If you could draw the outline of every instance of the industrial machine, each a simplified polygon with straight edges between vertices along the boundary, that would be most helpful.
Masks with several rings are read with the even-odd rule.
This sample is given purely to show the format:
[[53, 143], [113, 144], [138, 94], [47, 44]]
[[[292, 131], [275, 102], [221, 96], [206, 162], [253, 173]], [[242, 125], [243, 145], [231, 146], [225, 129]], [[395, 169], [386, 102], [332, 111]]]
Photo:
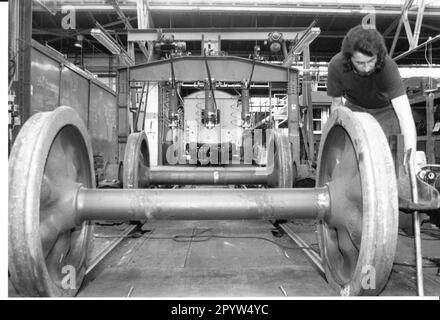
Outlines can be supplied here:
[[[419, 227], [418, 211], [436, 213], [440, 207], [439, 191], [415, 175], [413, 164], [414, 153], [408, 152], [403, 159], [401, 139], [397, 137], [391, 148], [377, 121], [368, 114], [354, 113], [343, 107], [331, 113], [322, 133], [317, 162], [304, 151], [313, 148], [313, 133], [302, 132], [299, 99], [299, 71], [287, 65], [274, 65], [255, 58], [248, 59], [217, 54], [221, 43], [217, 33], [204, 32], [202, 47], [207, 46], [202, 56], [184, 55], [184, 46], [176, 36], [149, 34], [133, 31], [129, 36], [130, 41], [157, 41], [157, 49], [172, 51], [167, 58], [118, 69], [117, 93], [88, 86], [96, 85], [93, 79], [74, 82], [72, 74], [70, 83], [87, 85], [87, 101], [63, 100], [61, 93], [50, 108], [43, 100], [29, 117], [15, 137], [9, 160], [9, 269], [11, 280], [23, 296], [74, 296], [84, 278], [92, 230], [91, 220], [145, 221], [149, 219], [182, 220], [243, 220], [247, 219], [290, 220], [295, 218], [314, 219], [318, 221], [319, 246], [327, 281], [340, 295], [379, 295], [387, 283], [393, 265], [397, 239], [399, 209], [414, 213], [415, 225]], [[155, 82], [160, 84], [159, 111], [165, 119], [160, 125], [171, 133], [168, 142], [162, 129], [159, 140], [162, 144], [159, 157], [167, 159], [167, 163], [151, 167], [150, 146], [146, 132], [137, 130], [141, 110], [132, 106], [133, 84]], [[254, 83], [283, 87], [287, 96], [287, 135], [266, 126], [267, 133], [255, 131], [249, 101]], [[259, 185], [267, 188], [232, 189], [212, 188], [184, 189], [148, 188], [153, 185], [221, 185]], [[262, 166], [254, 166], [253, 155], [255, 140], [267, 149], [267, 162]], [[268, 43], [273, 50], [283, 50], [283, 36], [289, 38], [285, 31], [271, 32]], [[296, 181], [311, 177], [317, 180], [315, 188], [294, 188]], [[67, 270], [75, 270], [75, 285], [66, 287], [63, 282]], [[53, 74], [63, 84], [63, 75], [70, 70], [52, 68]], [[312, 27], [297, 42], [298, 46], [307, 44], [307, 39], [314, 31]], [[114, 180], [123, 184], [105, 188], [103, 182]], [[44, 75], [36, 77], [36, 82], [47, 82], [48, 77]], [[227, 33], [220, 38], [237, 37], [236, 33]], [[258, 31], [255, 37], [267, 36], [268, 32]], [[103, 107], [106, 94], [112, 102]], [[98, 151], [103, 154], [102, 159], [97, 158]], [[90, 104], [98, 98], [99, 104]], [[191, 36], [201, 36], [192, 31]]]

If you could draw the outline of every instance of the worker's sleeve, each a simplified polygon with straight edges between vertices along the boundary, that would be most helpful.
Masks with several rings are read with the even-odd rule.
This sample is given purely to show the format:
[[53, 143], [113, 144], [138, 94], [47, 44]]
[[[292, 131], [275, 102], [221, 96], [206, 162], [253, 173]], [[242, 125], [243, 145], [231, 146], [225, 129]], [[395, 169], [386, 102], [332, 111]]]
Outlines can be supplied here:
[[389, 63], [387, 63], [385, 67], [382, 71], [384, 76], [383, 83], [385, 90], [390, 100], [406, 94], [406, 92], [397, 65], [393, 60], [389, 59]]
[[327, 88], [327, 95], [331, 97], [342, 97], [343, 95], [343, 89], [341, 83], [340, 74], [341, 70], [337, 70], [335, 63], [331, 60], [328, 67]]

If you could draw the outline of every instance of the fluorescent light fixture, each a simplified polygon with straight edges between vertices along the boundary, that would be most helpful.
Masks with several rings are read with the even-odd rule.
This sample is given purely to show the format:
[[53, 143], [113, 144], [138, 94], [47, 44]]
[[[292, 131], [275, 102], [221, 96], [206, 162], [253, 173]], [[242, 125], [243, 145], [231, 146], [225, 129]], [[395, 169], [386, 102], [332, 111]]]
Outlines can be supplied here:
[[121, 47], [110, 37], [103, 32], [103, 31], [98, 28], [93, 28], [90, 33], [97, 40], [104, 46], [113, 54], [120, 54], [121, 52]]
[[84, 40], [84, 36], [82, 35], [77, 35], [77, 39], [75, 43], [74, 42], [74, 46], [79, 47], [77, 48], [82, 48], [83, 40]]

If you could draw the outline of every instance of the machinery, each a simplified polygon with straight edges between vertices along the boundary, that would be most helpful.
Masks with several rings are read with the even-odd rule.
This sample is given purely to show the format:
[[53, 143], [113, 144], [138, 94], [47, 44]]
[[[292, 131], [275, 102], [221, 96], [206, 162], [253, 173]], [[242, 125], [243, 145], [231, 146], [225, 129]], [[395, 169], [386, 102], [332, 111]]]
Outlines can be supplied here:
[[[116, 155], [110, 167], [98, 178], [95, 152], [101, 132], [88, 125], [94, 118], [84, 119], [82, 111], [66, 106], [39, 110], [26, 121], [16, 137], [9, 157], [9, 269], [11, 280], [23, 296], [74, 296], [84, 278], [92, 230], [91, 220], [141, 221], [158, 219], [169, 220], [235, 220], [258, 219], [270, 220], [313, 219], [318, 221], [319, 247], [328, 283], [341, 295], [379, 295], [386, 285], [393, 265], [397, 239], [399, 209], [413, 213], [417, 233], [418, 212], [429, 212], [438, 216], [440, 197], [438, 190], [416, 176], [412, 165], [414, 154], [410, 152], [403, 157], [401, 136], [390, 146], [380, 126], [372, 116], [341, 108], [332, 113], [323, 130], [315, 170], [310, 159], [304, 157], [308, 133], [301, 134], [298, 97], [298, 70], [285, 66], [265, 63], [256, 59], [248, 59], [211, 54], [200, 56], [171, 55], [166, 59], [119, 69], [115, 104], [109, 110], [115, 110], [116, 117], [104, 122], [116, 133], [109, 142]], [[161, 152], [176, 161], [177, 166], [163, 165], [152, 168], [147, 134], [143, 131], [134, 130], [138, 116], [130, 113], [130, 95], [133, 83], [157, 82], [161, 84], [160, 106], [168, 105], [167, 120], [161, 124], [171, 131], [171, 140]], [[252, 151], [256, 136], [251, 119], [249, 99], [253, 82], [282, 85], [287, 93], [287, 134], [274, 130], [266, 138], [267, 162], [265, 166], [253, 166]], [[203, 188], [193, 189], [149, 189], [153, 185], [222, 185], [264, 185], [268, 188], [240, 189]], [[226, 160], [238, 159], [236, 167], [228, 162], [207, 166], [190, 166], [190, 161], [211, 162], [213, 153], [230, 148], [241, 152], [223, 152]], [[295, 182], [308, 176], [316, 179], [315, 188], [294, 188]], [[270, 34], [270, 45], [275, 51], [283, 48], [280, 32]], [[74, 285], [66, 288], [63, 282], [67, 270], [75, 270]], [[123, 183], [104, 189], [102, 183], [111, 177]], [[240, 104], [239, 120], [234, 121], [229, 111]], [[192, 84], [198, 90], [183, 96], [181, 89]], [[231, 87], [240, 92], [240, 96], [225, 92]], [[204, 152], [203, 146], [208, 146], [210, 153]], [[103, 119], [99, 112], [96, 119]]]
[[[9, 211], [10, 215], [10, 270], [13, 282], [26, 295], [73, 295], [75, 290], [63, 290], [61, 283], [60, 261], [75, 268], [79, 287], [91, 231], [90, 220], [198, 219], [281, 219], [304, 218], [319, 219], [320, 244], [329, 282], [344, 294], [378, 294], [386, 283], [392, 266], [397, 236], [397, 216], [398, 210], [397, 185], [392, 158], [385, 137], [374, 119], [365, 115], [356, 115], [347, 110], [342, 110], [332, 115], [321, 145], [317, 187], [308, 189], [283, 188], [234, 190], [226, 189], [132, 189], [141, 181], [145, 186], [148, 168], [145, 164], [145, 136], [139, 135], [129, 141], [131, 160], [124, 165], [126, 189], [95, 189], [91, 146], [86, 129], [80, 118], [70, 107], [60, 107], [53, 111], [37, 114], [25, 124], [16, 140], [10, 159]], [[276, 180], [292, 178], [292, 163], [288, 146], [275, 137], [274, 146], [275, 156], [273, 168], [261, 176], [268, 178], [274, 173]], [[365, 265], [375, 268], [377, 284], [373, 290], [362, 289], [363, 269]], [[384, 176], [391, 183], [385, 184], [378, 183]]]

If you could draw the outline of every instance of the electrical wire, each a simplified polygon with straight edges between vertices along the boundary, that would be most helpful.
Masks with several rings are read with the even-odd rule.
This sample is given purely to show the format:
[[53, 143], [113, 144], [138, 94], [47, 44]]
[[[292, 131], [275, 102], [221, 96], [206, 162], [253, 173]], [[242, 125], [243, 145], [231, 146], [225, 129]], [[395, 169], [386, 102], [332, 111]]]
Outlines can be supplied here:
[[[428, 75], [428, 81], [429, 89], [432, 89], [432, 76], [431, 78], [432, 71], [431, 73], [432, 67], [432, 44], [426, 44], [425, 45], [425, 52], [424, 57], [425, 55], [425, 60], [427, 61], [429, 70]], [[427, 57], [427, 53], [428, 45], [430, 46], [430, 52], [431, 62]]]
[[433, 67], [432, 66], [432, 62], [429, 61], [427, 55], [427, 49], [429, 44], [425, 44], [425, 49], [424, 56], [429, 68]]
[[[274, 244], [283, 249], [302, 250], [310, 250], [320, 254], [316, 249], [312, 248], [312, 245], [316, 246], [318, 244], [311, 244], [310, 247], [296, 246], [294, 247], [281, 244], [275, 241], [268, 238], [256, 236], [231, 236], [217, 235], [213, 234], [203, 235], [207, 232], [212, 230], [212, 228], [208, 228], [191, 235], [177, 235], [165, 237], [155, 236], [151, 236], [147, 239], [166, 240], [172, 240], [176, 242], [202, 242], [207, 241], [214, 238], [227, 239], [256, 239], [266, 241]], [[145, 233], [154, 231], [152, 230], [146, 231], [136, 232], [132, 234], [124, 236], [114, 235], [94, 235], [95, 238], [138, 238], [142, 237]]]
[[[227, 236], [223, 235], [209, 234], [206, 235], [204, 234], [212, 230], [212, 228], [208, 228], [195, 233], [191, 235], [180, 234], [172, 236], [163, 237], [157, 236], [149, 236], [147, 240], [172, 240], [176, 242], [203, 242], [208, 241], [214, 238], [225, 239], [254, 239], [266, 241], [276, 245], [282, 249], [295, 250], [309, 250], [313, 251], [318, 254], [320, 252], [311, 246], [317, 246], [317, 243], [312, 243], [309, 247], [301, 246], [296, 246], [294, 247], [281, 244], [275, 241], [265, 237], [255, 236]], [[145, 233], [150, 232], [150, 233], [154, 230], [147, 230], [133, 233], [129, 235], [122, 236], [118, 235], [94, 235], [95, 238], [139, 238], [143, 237]], [[400, 262], [394, 262], [393, 265], [401, 266], [406, 267], [416, 268], [416, 266], [408, 263]], [[440, 268], [438, 265], [424, 265], [423, 268]], [[431, 261], [431, 258], [427, 257], [423, 257], [423, 259]]]

